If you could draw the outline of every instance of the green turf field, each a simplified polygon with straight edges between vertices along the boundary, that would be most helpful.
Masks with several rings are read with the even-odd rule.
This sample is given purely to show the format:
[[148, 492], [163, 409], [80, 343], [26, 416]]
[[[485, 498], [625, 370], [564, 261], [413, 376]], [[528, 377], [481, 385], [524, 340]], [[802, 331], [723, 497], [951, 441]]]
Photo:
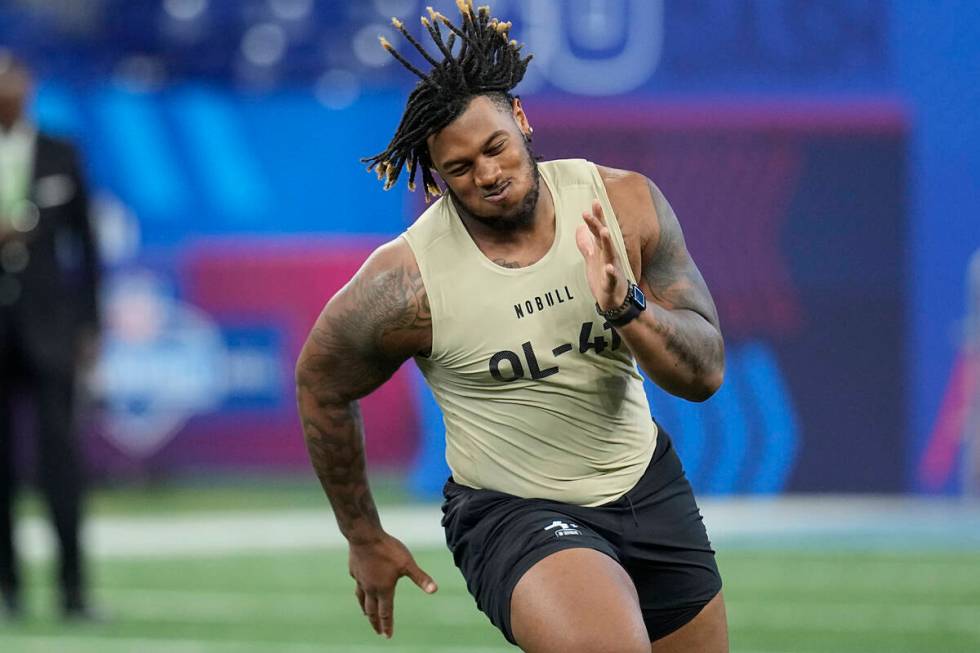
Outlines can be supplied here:
[[[442, 585], [437, 595], [425, 596], [408, 584], [401, 584], [396, 604], [395, 638], [386, 642], [373, 634], [357, 608], [345, 570], [345, 554], [335, 551], [206, 559], [102, 562], [96, 566], [97, 596], [114, 617], [109, 625], [65, 628], [53, 621], [45, 569], [33, 567], [30, 576], [32, 618], [25, 623], [0, 627], [0, 650], [5, 652], [36, 651], [177, 652], [217, 651], [350, 652], [503, 651], [510, 648], [475, 608], [447, 554], [437, 550], [419, 550], [417, 559]], [[726, 580], [733, 648], [735, 652], [974, 653], [980, 649], [980, 554], [853, 554], [738, 551], [721, 554], [720, 561]]]
[[[48, 652], [282, 652], [287, 653], [462, 652], [487, 653], [512, 650], [475, 607], [446, 551], [431, 544], [412, 547], [420, 563], [442, 585], [438, 594], [428, 597], [404, 580], [396, 599], [395, 638], [388, 642], [374, 635], [357, 607], [346, 571], [346, 552], [338, 548], [240, 553], [101, 557], [92, 564], [96, 597], [113, 619], [107, 625], [64, 627], [54, 617], [48, 561], [31, 563], [26, 577], [30, 617], [21, 624], [0, 624], [0, 652], [44, 651]], [[907, 541], [890, 548], [878, 544], [866, 550], [828, 536], [816, 536], [802, 545], [772, 547], [772, 540], [722, 539], [716, 543], [726, 588], [734, 653], [975, 653], [980, 650], [980, 547], [916, 548]], [[249, 492], [229, 492], [227, 501], [215, 496], [203, 501], [211, 508], [232, 507], [239, 513]], [[159, 494], [158, 514], [168, 506], [178, 514], [194, 503], [181, 489], [166, 500]], [[98, 511], [116, 518], [127, 511], [126, 504], [101, 497]]]

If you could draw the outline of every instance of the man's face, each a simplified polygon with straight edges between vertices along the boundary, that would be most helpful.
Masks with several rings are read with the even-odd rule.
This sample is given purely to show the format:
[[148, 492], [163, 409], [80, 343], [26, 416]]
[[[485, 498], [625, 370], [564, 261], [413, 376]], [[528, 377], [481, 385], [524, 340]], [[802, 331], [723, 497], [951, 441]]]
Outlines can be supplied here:
[[486, 96], [476, 96], [459, 117], [443, 129], [428, 138], [429, 152], [437, 171], [448, 186], [451, 194], [470, 215], [492, 228], [504, 230], [528, 223], [532, 220], [538, 193], [538, 180], [535, 163], [526, 144], [524, 133], [528, 128], [526, 119], [518, 104], [513, 110], [504, 110]]
[[8, 68], [0, 71], [0, 126], [4, 129], [10, 129], [23, 115], [26, 100], [30, 90], [30, 80], [25, 72], [16, 68]]

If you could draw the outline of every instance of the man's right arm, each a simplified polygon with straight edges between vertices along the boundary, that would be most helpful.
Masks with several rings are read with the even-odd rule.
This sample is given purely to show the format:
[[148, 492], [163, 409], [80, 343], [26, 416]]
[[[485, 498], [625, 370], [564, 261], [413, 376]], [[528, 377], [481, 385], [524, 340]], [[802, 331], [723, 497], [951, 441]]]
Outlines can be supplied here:
[[365, 466], [363, 427], [357, 401], [379, 387], [412, 355], [427, 352], [431, 345], [431, 321], [426, 293], [412, 253], [404, 239], [398, 238], [375, 251], [350, 282], [329, 301], [316, 322], [302, 350], [296, 367], [297, 399], [306, 443], [313, 467], [332, 506], [340, 529], [351, 545], [351, 572], [358, 584], [357, 594], [362, 607], [378, 633], [391, 635], [391, 599], [397, 578], [407, 574], [426, 591], [434, 591], [434, 583], [417, 567], [405, 548], [383, 531], [368, 483]]

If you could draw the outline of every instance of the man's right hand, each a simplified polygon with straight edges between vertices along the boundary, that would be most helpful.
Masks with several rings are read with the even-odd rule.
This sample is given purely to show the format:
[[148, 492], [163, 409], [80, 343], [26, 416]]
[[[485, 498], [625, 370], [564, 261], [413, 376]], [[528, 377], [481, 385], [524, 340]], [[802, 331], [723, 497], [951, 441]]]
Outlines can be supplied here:
[[377, 634], [390, 638], [393, 632], [393, 602], [396, 583], [400, 577], [407, 576], [419, 587], [428, 594], [434, 593], [438, 588], [435, 582], [415, 562], [411, 554], [401, 541], [384, 533], [380, 539], [370, 543], [350, 543], [349, 560], [350, 575], [356, 582], [355, 593], [362, 610]]

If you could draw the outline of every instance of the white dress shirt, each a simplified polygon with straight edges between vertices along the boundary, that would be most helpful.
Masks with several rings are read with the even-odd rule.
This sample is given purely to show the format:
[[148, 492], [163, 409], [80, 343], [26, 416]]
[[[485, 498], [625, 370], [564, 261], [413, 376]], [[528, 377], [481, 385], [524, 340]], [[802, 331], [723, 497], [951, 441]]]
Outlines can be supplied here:
[[15, 216], [23, 207], [23, 202], [29, 198], [35, 151], [36, 130], [29, 122], [19, 121], [8, 131], [0, 130], [0, 232], [10, 229]]

